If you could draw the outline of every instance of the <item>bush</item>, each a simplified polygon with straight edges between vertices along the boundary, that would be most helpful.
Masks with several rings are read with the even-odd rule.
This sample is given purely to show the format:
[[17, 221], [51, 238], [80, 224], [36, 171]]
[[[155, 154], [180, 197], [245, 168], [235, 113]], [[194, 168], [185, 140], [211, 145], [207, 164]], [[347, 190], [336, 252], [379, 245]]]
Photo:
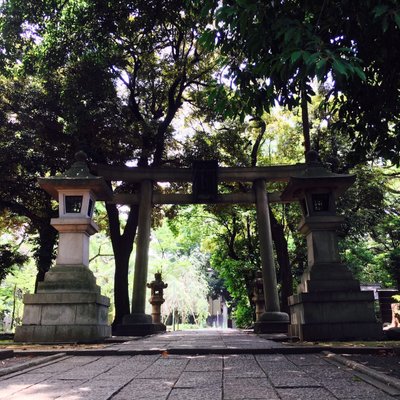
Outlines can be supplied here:
[[233, 318], [235, 321], [237, 327], [242, 329], [246, 328], [250, 328], [254, 323], [254, 315], [253, 308], [247, 303], [243, 301], [240, 301], [233, 312]]

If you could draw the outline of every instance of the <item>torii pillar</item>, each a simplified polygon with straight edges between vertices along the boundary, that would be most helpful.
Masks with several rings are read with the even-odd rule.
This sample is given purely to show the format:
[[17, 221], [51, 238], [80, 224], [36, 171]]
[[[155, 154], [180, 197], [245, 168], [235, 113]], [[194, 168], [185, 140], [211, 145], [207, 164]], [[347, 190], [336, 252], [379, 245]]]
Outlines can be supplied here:
[[287, 333], [289, 322], [289, 314], [280, 311], [276, 274], [273, 252], [273, 247], [270, 220], [268, 199], [264, 180], [261, 179], [254, 182], [254, 187], [256, 199], [257, 222], [258, 226], [261, 260], [264, 286], [265, 306], [265, 311], [254, 325], [254, 331], [257, 333]]

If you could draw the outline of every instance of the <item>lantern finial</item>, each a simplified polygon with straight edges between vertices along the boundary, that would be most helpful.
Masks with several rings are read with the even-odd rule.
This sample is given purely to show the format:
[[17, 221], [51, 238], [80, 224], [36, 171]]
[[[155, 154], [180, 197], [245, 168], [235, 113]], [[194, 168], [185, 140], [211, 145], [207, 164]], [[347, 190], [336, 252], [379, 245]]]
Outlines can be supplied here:
[[83, 151], [81, 150], [75, 153], [75, 160], [79, 162], [87, 162], [87, 154]]
[[318, 158], [319, 156], [317, 151], [313, 150], [309, 150], [306, 154], [306, 164], [310, 165], [311, 164], [319, 164]]

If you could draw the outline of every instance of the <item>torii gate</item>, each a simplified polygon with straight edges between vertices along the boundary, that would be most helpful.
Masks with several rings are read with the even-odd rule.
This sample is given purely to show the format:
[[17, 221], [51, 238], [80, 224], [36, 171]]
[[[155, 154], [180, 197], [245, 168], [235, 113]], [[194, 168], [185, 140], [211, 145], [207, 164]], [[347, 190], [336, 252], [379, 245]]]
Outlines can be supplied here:
[[[139, 204], [137, 243], [131, 314], [124, 316], [123, 323], [116, 328], [116, 335], [136, 335], [152, 333], [155, 327], [151, 324], [151, 317], [145, 314], [145, 305], [152, 204], [188, 204], [192, 203], [245, 204], [253, 203], [256, 207], [259, 241], [264, 284], [265, 302], [266, 311], [256, 326], [256, 330], [262, 332], [286, 332], [289, 321], [288, 314], [281, 312], [279, 302], [273, 252], [273, 248], [269, 212], [269, 203], [276, 202], [281, 202], [280, 193], [266, 193], [266, 182], [288, 182], [291, 176], [298, 175], [305, 171], [306, 165], [302, 164], [283, 166], [228, 168], [218, 166], [216, 161], [195, 161], [192, 168], [150, 168], [105, 166], [99, 165], [94, 167], [96, 174], [110, 181], [122, 181], [140, 184], [140, 194], [114, 194], [112, 202], [120, 204]], [[193, 194], [162, 194], [153, 192], [153, 182], [193, 182]], [[240, 193], [218, 194], [217, 188], [218, 182], [252, 182], [254, 191], [246, 193]]]
[[[145, 314], [145, 301], [152, 204], [217, 203], [255, 203], [256, 207], [266, 311], [255, 325], [255, 332], [287, 332], [290, 316], [280, 311], [277, 290], [269, 212], [269, 203], [279, 201], [300, 201], [303, 216], [298, 228], [307, 238], [308, 265], [302, 276], [297, 294], [289, 297], [291, 320], [288, 333], [303, 340], [379, 339], [384, 333], [375, 316], [373, 292], [362, 292], [358, 282], [340, 258], [336, 231], [345, 219], [336, 214], [336, 197], [354, 182], [356, 176], [336, 174], [326, 170], [317, 160], [318, 155], [312, 151], [307, 153], [306, 164], [248, 168], [219, 168], [216, 161], [196, 161], [192, 169], [111, 167], [96, 166], [97, 177], [90, 173], [84, 152], [77, 152], [75, 163], [65, 173], [56, 176], [39, 178], [40, 186], [59, 202], [59, 218], [52, 219], [51, 224], [61, 233], [56, 264], [46, 273], [44, 281], [39, 284], [37, 293], [24, 295], [24, 315], [22, 325], [17, 327], [14, 340], [22, 342], [68, 342], [99, 341], [111, 334], [107, 321], [109, 299], [101, 295], [93, 273], [89, 269], [89, 236], [99, 231], [92, 219], [95, 199], [125, 204], [139, 204], [138, 229], [132, 308], [117, 328], [117, 335], [146, 335], [162, 329], [161, 324], [153, 324], [151, 316]], [[153, 194], [153, 182], [177, 182], [193, 182], [193, 194]], [[113, 195], [104, 179], [140, 183], [139, 195]], [[252, 182], [254, 191], [247, 193], [218, 194], [218, 182]], [[283, 193], [267, 193], [265, 184], [266, 182], [289, 181]]]
[[[192, 169], [107, 167], [97, 166], [96, 173], [106, 179], [140, 183], [140, 195], [115, 195], [113, 201], [124, 204], [139, 204], [138, 233], [132, 306], [132, 313], [124, 316], [122, 324], [117, 327], [117, 335], [149, 334], [155, 329], [150, 316], [145, 315], [145, 292], [147, 276], [152, 204], [223, 203], [255, 203], [256, 208], [266, 311], [255, 324], [255, 332], [262, 333], [288, 332], [289, 315], [280, 311], [268, 203], [300, 201], [303, 216], [298, 229], [307, 237], [308, 267], [304, 272], [297, 293], [289, 298], [291, 317], [289, 333], [303, 340], [379, 339], [382, 334], [382, 328], [375, 318], [372, 292], [361, 292], [359, 283], [340, 259], [336, 229], [343, 223], [344, 218], [336, 214], [336, 197], [347, 189], [355, 180], [355, 175], [335, 174], [325, 169], [318, 161], [318, 153], [311, 151], [306, 155], [306, 164], [244, 168], [219, 168], [216, 161], [195, 161]], [[193, 182], [193, 194], [163, 194], [153, 193], [153, 182]], [[254, 191], [247, 193], [218, 194], [217, 182], [251, 182]], [[266, 193], [266, 182], [289, 182], [282, 193]]]

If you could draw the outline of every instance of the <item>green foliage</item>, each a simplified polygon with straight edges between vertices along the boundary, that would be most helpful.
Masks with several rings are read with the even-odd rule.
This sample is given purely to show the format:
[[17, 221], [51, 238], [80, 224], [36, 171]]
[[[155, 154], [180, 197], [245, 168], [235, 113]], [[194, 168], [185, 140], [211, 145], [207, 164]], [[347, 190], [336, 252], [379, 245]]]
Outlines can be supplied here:
[[[204, 231], [201, 221], [186, 225], [185, 216], [180, 220], [174, 220], [174, 230], [172, 231], [166, 221], [154, 232], [151, 253], [149, 262], [150, 266], [150, 276], [156, 272], [161, 272], [164, 281], [168, 284], [168, 288], [164, 291], [165, 302], [162, 308], [162, 313], [165, 318], [177, 310], [182, 323], [188, 322], [191, 318], [198, 325], [203, 325], [208, 315], [208, 304], [207, 297], [209, 290], [207, 279], [206, 270], [208, 263], [208, 258], [200, 251], [198, 238]], [[188, 237], [185, 233], [191, 231], [192, 235]]]
[[[379, 1], [342, 0], [326, 3], [296, 1], [292, 2], [238, 1], [225, 0], [220, 2], [206, 1], [204, 7], [215, 18], [215, 24], [202, 36], [204, 45], [221, 53], [220, 61], [224, 68], [220, 84], [210, 88], [215, 109], [226, 116], [239, 115], [243, 121], [246, 114], [259, 115], [268, 110], [277, 102], [291, 109], [301, 104], [304, 118], [308, 119], [306, 107], [314, 94], [313, 81], [330, 82], [332, 87], [321, 100], [321, 106], [329, 106], [338, 119], [334, 125], [335, 130], [340, 131], [351, 139], [354, 157], [366, 159], [378, 155], [399, 164], [399, 98], [400, 70], [396, 61], [399, 57], [400, 15], [397, 2], [393, 0]], [[306, 136], [307, 129], [305, 121], [304, 132]]]
[[254, 311], [253, 309], [248, 302], [247, 302], [243, 300], [237, 303], [234, 309], [232, 314], [235, 321], [237, 327], [243, 329], [252, 327], [254, 324]]
[[[37, 146], [27, 148], [36, 158], [41, 151], [39, 142], [47, 153], [36, 161], [43, 171], [26, 168], [32, 186], [35, 186], [37, 176], [50, 175], [65, 170], [72, 155], [78, 149], [86, 150], [90, 160], [98, 163], [124, 165], [127, 161], [134, 162], [143, 167], [162, 164], [168, 156], [166, 151], [174, 148], [171, 123], [185, 100], [196, 90], [212, 77], [214, 63], [199, 46], [197, 40], [201, 31], [208, 22], [207, 17], [200, 18], [199, 8], [193, 3], [173, 0], [148, 2], [68, 1], [58, 4], [51, 1], [35, 2], [31, 1], [7, 0], [1, 3], [0, 23], [2, 44], [5, 50], [1, 54], [4, 75], [15, 87], [17, 82], [22, 86], [13, 92], [21, 97], [23, 105], [29, 104], [25, 89], [26, 82], [37, 84], [37, 93], [32, 92], [34, 109], [19, 113], [20, 105], [15, 101], [9, 109], [17, 110], [20, 131], [29, 130], [30, 137], [37, 141]], [[121, 284], [114, 293], [117, 299], [118, 320], [129, 311], [127, 280], [129, 258], [136, 232], [137, 208], [132, 206], [130, 216], [124, 221], [117, 208], [109, 204], [107, 208], [113, 249], [116, 254], [116, 266]], [[47, 221], [40, 220], [40, 227], [47, 232], [39, 234], [40, 240], [38, 250], [42, 256], [47, 256], [45, 265], [39, 268], [44, 272], [49, 266], [56, 238], [49, 233], [50, 203], [42, 191], [37, 191], [46, 199], [39, 204], [47, 204], [46, 213]], [[122, 184], [115, 190], [121, 193], [137, 192], [137, 184]], [[19, 168], [24, 169], [25, 154], [17, 153]], [[5, 114], [3, 119], [13, 125], [13, 114]], [[12, 133], [3, 141], [12, 142]], [[4, 101], [0, 108], [7, 107], [8, 102]], [[25, 215], [19, 208], [15, 213]], [[36, 224], [32, 229], [40, 230]]]
[[0, 245], [0, 284], [4, 279], [8, 273], [12, 272], [13, 268], [17, 267], [21, 268], [27, 260], [27, 256], [19, 252], [17, 248], [12, 246], [9, 244]]
[[344, 257], [360, 280], [364, 282], [379, 282], [385, 287], [395, 287], [399, 285], [398, 253], [400, 225], [400, 216], [397, 196], [392, 194], [394, 187], [398, 187], [398, 178], [395, 170], [360, 166], [353, 171], [357, 173], [357, 181], [342, 198], [340, 205], [342, 211], [346, 216], [346, 225], [343, 230], [344, 236], [341, 246], [345, 248]]
[[[22, 300], [25, 293], [33, 293], [36, 273], [36, 267], [30, 258], [24, 265], [19, 268], [14, 268], [12, 272], [0, 283], [0, 318], [9, 315], [13, 320], [12, 322], [14, 327], [22, 322], [23, 304]], [[23, 249], [24, 253], [28, 251], [28, 246]]]
[[[64, 2], [5, 0], [0, 5], [0, 81], [0, 212], [5, 212], [30, 234], [34, 233], [34, 255], [43, 273], [53, 260], [56, 237], [49, 224], [56, 207], [36, 184], [37, 177], [53, 175], [68, 168], [75, 150], [84, 148], [93, 162], [122, 165], [129, 161], [144, 167], [167, 164], [189, 166], [193, 159], [217, 159], [222, 166], [250, 166], [302, 162], [304, 125], [308, 122], [313, 145], [324, 162], [335, 172], [355, 172], [358, 181], [339, 202], [340, 209], [347, 217], [343, 232], [344, 257], [359, 278], [394, 285], [399, 279], [399, 232], [398, 185], [391, 183], [385, 159], [399, 162], [399, 20], [398, 3], [394, 0], [377, 1], [285, 2], [267, 2], [259, 0], [187, 1], [82, 1], [68, 0]], [[157, 209], [157, 229], [152, 258], [153, 272], [161, 269], [171, 286], [165, 308], [171, 310], [179, 306], [185, 315], [205, 316], [206, 281], [213, 282], [215, 294], [229, 290], [238, 320], [250, 319], [250, 283], [260, 266], [254, 210], [245, 206], [198, 207]], [[117, 209], [108, 203], [109, 231], [116, 256], [116, 269], [126, 272], [136, 230], [137, 207], [132, 207], [128, 217], [118, 219]], [[273, 214], [287, 243], [294, 277], [301, 275], [306, 263], [304, 240], [296, 232], [300, 211], [294, 207], [273, 207]], [[126, 288], [112, 289], [114, 259], [100, 254], [92, 261], [106, 294], [119, 296]], [[171, 124], [186, 101], [196, 110], [185, 121], [193, 129], [186, 141]], [[220, 192], [248, 192], [252, 189], [247, 183], [219, 185]], [[120, 193], [136, 193], [136, 184], [123, 184], [114, 189]], [[173, 184], [159, 190], [188, 192], [188, 185]], [[111, 247], [102, 237], [100, 253], [111, 254]], [[176, 217], [169, 222], [170, 231], [161, 221], [164, 215]], [[282, 190], [281, 186], [270, 186], [267, 190]], [[366, 160], [379, 163], [374, 168]], [[210, 277], [204, 272], [213, 269]]]

